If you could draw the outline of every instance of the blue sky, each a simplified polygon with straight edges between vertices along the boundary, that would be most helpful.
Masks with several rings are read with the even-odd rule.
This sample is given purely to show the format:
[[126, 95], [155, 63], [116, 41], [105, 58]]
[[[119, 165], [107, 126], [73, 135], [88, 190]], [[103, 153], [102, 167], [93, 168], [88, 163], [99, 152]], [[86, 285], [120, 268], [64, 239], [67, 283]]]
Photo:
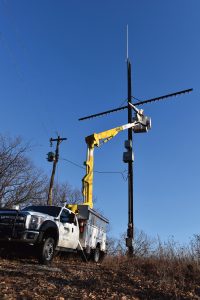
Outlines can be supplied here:
[[[33, 146], [30, 155], [37, 166], [50, 175], [51, 165], [46, 162], [46, 153], [50, 150], [48, 141], [50, 137], [56, 137], [57, 133], [69, 139], [61, 145], [61, 157], [82, 165], [86, 155], [86, 148], [84, 137], [94, 132], [98, 132], [127, 123], [127, 116], [125, 111], [83, 122], [78, 121], [79, 117], [117, 107], [127, 98], [126, 55], [126, 24], [129, 24], [129, 57], [132, 63], [132, 75], [133, 95], [140, 99], [146, 99], [192, 87], [194, 93], [143, 106], [146, 114], [152, 118], [152, 129], [149, 133], [134, 136], [134, 151], [135, 155], [134, 174], [134, 218], [135, 226], [152, 236], [159, 236], [165, 240], [172, 235], [182, 243], [188, 242], [189, 238], [200, 230], [199, 155], [200, 151], [199, 130], [199, 105], [200, 42], [199, 38], [200, 22], [199, 14], [200, 4], [199, 0], [139, 1], [104, 1], [69, 1], [41, 0], [34, 1], [20, 0], [16, 1], [0, 0], [0, 71], [1, 133], [16, 136], [20, 135]], [[117, 236], [127, 229], [127, 183], [120, 174], [96, 174], [94, 182], [94, 194], [97, 199], [96, 207], [100, 208], [111, 221], [111, 235]], [[128, 136], [124, 131], [108, 143], [95, 151], [95, 169], [99, 171], [115, 171], [123, 172], [127, 167], [122, 161], [124, 139]], [[85, 171], [64, 161], [60, 160], [56, 178], [58, 182], [66, 181], [76, 187], [81, 188], [81, 180]]]

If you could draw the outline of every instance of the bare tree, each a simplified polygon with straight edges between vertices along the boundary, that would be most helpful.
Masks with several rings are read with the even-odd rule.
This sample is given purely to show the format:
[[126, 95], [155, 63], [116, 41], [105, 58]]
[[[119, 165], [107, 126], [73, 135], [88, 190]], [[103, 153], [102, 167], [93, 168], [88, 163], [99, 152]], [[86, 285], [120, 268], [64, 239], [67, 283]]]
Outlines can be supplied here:
[[136, 256], [145, 257], [149, 256], [152, 252], [154, 248], [155, 244], [155, 239], [154, 239], [150, 237], [142, 230], [140, 230], [136, 228], [135, 230], [134, 247], [134, 255]]
[[0, 207], [11, 207], [18, 204], [20, 205], [24, 205], [27, 203], [36, 203], [44, 200], [45, 196], [46, 178], [41, 171], [35, 168], [31, 162], [26, 156], [29, 147], [23, 144], [20, 138], [16, 138], [12, 139], [11, 138], [0, 135]]
[[[155, 241], [155, 240], [147, 236], [143, 231], [136, 228], [134, 234], [134, 256], [143, 257], [147, 257], [151, 254], [154, 247]], [[115, 239], [111, 237], [109, 237], [107, 241], [108, 245], [108, 253], [112, 255], [125, 255], [127, 251], [125, 240], [126, 240], [126, 233], [127, 232], [123, 233], [119, 239]]]
[[77, 188], [73, 188], [70, 184], [66, 182], [67, 183], [58, 184], [54, 184], [53, 191], [53, 205], [63, 205], [67, 203], [68, 204], [79, 204], [83, 202], [83, 199], [81, 191]]
[[200, 234], [194, 234], [190, 242], [190, 251], [191, 255], [193, 258], [194, 259], [200, 261]]

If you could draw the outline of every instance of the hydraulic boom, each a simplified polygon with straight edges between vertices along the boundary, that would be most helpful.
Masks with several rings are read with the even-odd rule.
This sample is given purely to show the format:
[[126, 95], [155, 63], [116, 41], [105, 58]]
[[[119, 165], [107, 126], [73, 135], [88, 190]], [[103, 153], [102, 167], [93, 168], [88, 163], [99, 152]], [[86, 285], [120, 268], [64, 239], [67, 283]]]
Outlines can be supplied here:
[[[120, 132], [127, 129], [131, 128], [136, 133], [143, 132], [147, 132], [151, 127], [151, 121], [148, 117], [144, 116], [143, 111], [138, 109], [131, 104], [132, 109], [134, 109], [135, 113], [135, 117], [132, 123], [130, 123], [120, 126], [98, 133], [94, 133], [86, 137], [85, 140], [87, 144], [87, 155], [86, 160], [84, 163], [86, 167], [86, 174], [82, 180], [82, 184], [83, 204], [88, 205], [92, 210], [93, 206], [93, 185], [94, 163], [94, 148], [99, 147], [113, 138]], [[67, 205], [68, 208], [75, 212], [78, 212], [78, 207], [75, 203], [71, 205]]]
[[83, 177], [82, 182], [82, 186], [83, 200], [85, 205], [89, 205], [91, 209], [92, 207], [93, 209], [93, 183], [94, 163], [94, 147], [98, 147], [107, 142], [113, 138], [120, 132], [129, 128], [130, 128], [134, 127], [135, 123], [136, 122], [124, 125], [105, 131], [99, 133], [95, 133], [85, 138], [88, 147], [87, 150], [87, 158], [85, 162], [86, 168], [86, 175]]

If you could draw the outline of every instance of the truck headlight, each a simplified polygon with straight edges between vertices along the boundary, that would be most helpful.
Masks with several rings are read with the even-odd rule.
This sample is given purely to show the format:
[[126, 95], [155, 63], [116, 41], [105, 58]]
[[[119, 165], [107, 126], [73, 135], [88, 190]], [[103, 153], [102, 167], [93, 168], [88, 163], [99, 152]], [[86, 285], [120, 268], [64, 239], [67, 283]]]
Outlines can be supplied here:
[[29, 229], [35, 230], [38, 229], [41, 224], [44, 220], [42, 217], [35, 216], [31, 216], [29, 224]]

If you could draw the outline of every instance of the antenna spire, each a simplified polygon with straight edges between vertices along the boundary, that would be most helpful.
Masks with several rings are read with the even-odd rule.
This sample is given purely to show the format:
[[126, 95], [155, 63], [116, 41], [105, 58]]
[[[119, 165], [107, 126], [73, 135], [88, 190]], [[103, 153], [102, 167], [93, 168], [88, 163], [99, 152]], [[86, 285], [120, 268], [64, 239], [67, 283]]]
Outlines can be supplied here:
[[126, 51], [127, 49], [126, 53], [127, 51], [126, 55], [127, 53], [127, 58], [126, 56], [128, 62], [128, 49], [129, 51], [128, 46], [128, 23], [126, 29], [126, 35], [127, 43], [126, 47], [127, 47]]

